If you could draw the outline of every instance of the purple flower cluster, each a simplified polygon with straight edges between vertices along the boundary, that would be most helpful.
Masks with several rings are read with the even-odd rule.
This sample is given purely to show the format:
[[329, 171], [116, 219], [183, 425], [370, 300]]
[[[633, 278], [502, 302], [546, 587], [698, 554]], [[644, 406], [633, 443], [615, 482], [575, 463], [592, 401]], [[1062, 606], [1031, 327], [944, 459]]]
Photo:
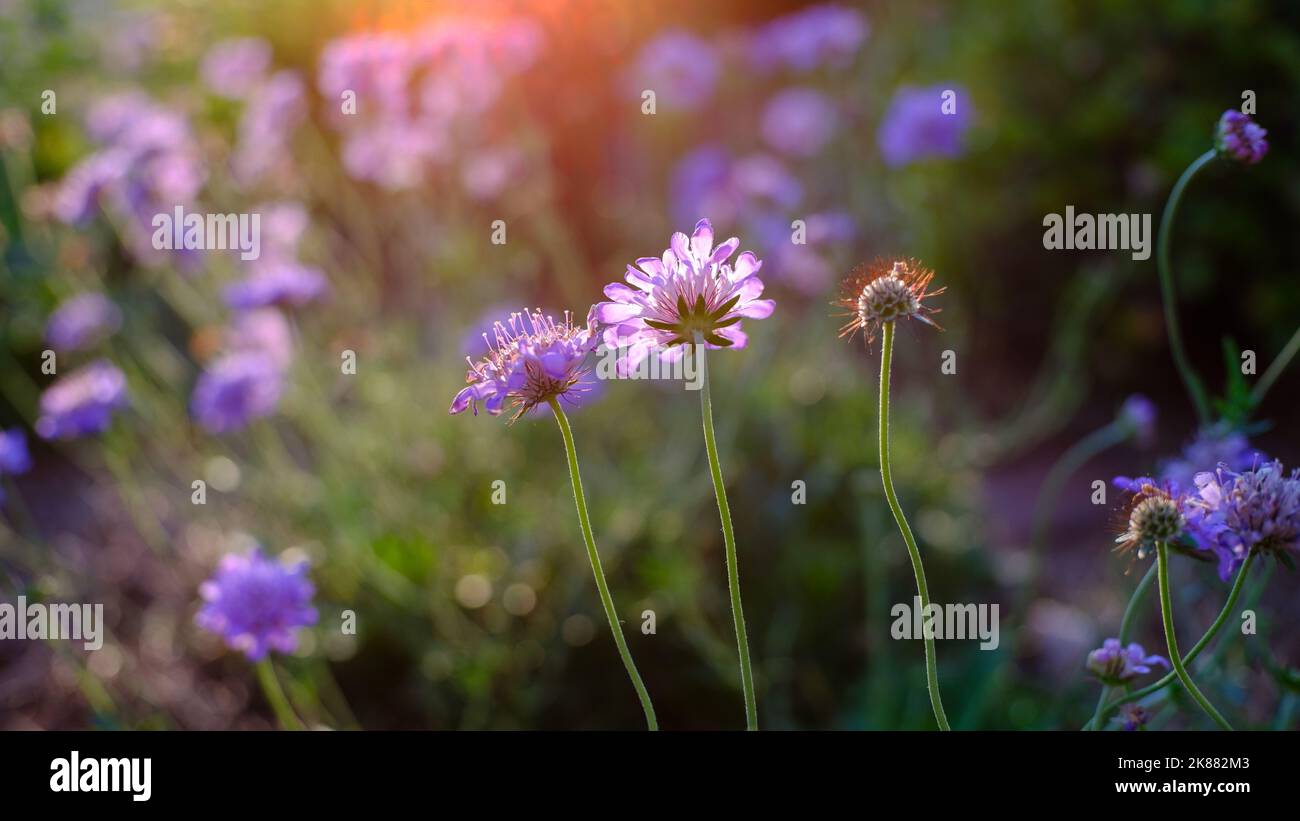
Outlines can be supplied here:
[[708, 103], [715, 91], [721, 71], [721, 59], [713, 45], [700, 37], [681, 30], [670, 30], [659, 35], [644, 45], [625, 79], [626, 88], [631, 97], [638, 98], [647, 90], [655, 92], [656, 105], [668, 110], [695, 111]]
[[95, 293], [83, 293], [70, 298], [61, 303], [48, 319], [45, 334], [46, 341], [54, 349], [61, 352], [75, 351], [90, 347], [116, 332], [121, 327], [122, 317], [120, 309], [111, 301], [102, 295]]
[[[960, 86], [935, 85], [927, 87], [902, 87], [897, 90], [878, 128], [877, 143], [886, 164], [892, 168], [935, 157], [958, 157], [964, 149], [964, 136], [971, 123], [971, 108], [969, 97]], [[955, 109], [950, 113], [945, 113], [944, 92], [950, 89], [955, 92]]]
[[816, 155], [834, 135], [838, 127], [837, 107], [830, 97], [812, 88], [790, 88], [776, 94], [767, 104], [762, 115], [760, 130], [764, 140], [774, 149], [789, 156], [808, 157]]
[[682, 356], [683, 346], [702, 339], [708, 348], [744, 348], [748, 339], [740, 324], [743, 318], [761, 319], [770, 316], [776, 304], [771, 299], [760, 299], [765, 285], [757, 275], [763, 263], [750, 252], [741, 253], [734, 264], [727, 262], [739, 247], [739, 238], [732, 237], [714, 248], [714, 231], [708, 218], [699, 220], [690, 238], [678, 231], [672, 235], [669, 248], [659, 257], [643, 257], [627, 267], [626, 282], [606, 285], [605, 294], [611, 301], [599, 303], [593, 309], [593, 317], [601, 324], [605, 345], [620, 349], [618, 372], [623, 375], [635, 368], [652, 350], [661, 349], [661, 360], [671, 361]]
[[1267, 154], [1269, 145], [1266, 139], [1267, 131], [1253, 121], [1251, 117], [1235, 109], [1230, 109], [1224, 112], [1217, 123], [1215, 141], [1216, 150], [1223, 156], [1247, 165], [1257, 164]]
[[109, 427], [114, 412], [128, 405], [125, 375], [117, 368], [103, 359], [84, 366], [60, 378], [43, 392], [40, 401], [40, 415], [34, 427], [38, 435], [46, 439], [68, 439], [102, 432]]
[[[360, 33], [333, 40], [325, 47], [318, 64], [317, 85], [335, 113], [334, 124], [343, 135], [342, 158], [349, 175], [395, 191], [421, 185], [434, 165], [446, 165], [456, 157], [458, 146], [481, 148], [482, 139], [472, 135], [476, 121], [496, 104], [508, 78], [529, 68], [543, 49], [543, 33], [535, 22], [522, 18], [491, 23], [453, 19], [439, 20], [412, 33]], [[355, 95], [355, 114], [344, 109], [349, 95]]]
[[274, 359], [260, 351], [236, 351], [221, 355], [200, 375], [191, 398], [191, 410], [198, 423], [211, 434], [222, 434], [241, 429], [253, 420], [271, 415], [278, 405], [283, 390], [284, 372]]
[[1215, 471], [1198, 474], [1196, 480], [1200, 502], [1207, 513], [1207, 527], [1214, 541], [1213, 548], [1218, 555], [1220, 577], [1228, 580], [1251, 551], [1283, 557], [1300, 549], [1300, 470], [1287, 474], [1280, 462], [1275, 460], [1242, 472], [1235, 472], [1222, 466]]
[[265, 76], [271, 64], [272, 54], [269, 44], [261, 38], [249, 37], [221, 41], [210, 48], [202, 60], [200, 67], [200, 76], [205, 85], [219, 96], [236, 100], [246, 98]]
[[249, 186], [268, 178], [274, 178], [275, 172], [285, 173], [291, 166], [291, 138], [296, 129], [306, 118], [307, 108], [304, 82], [296, 72], [286, 70], [277, 72], [258, 84], [249, 94], [239, 125], [237, 142], [232, 161], [235, 178], [243, 185]]
[[1139, 676], [1149, 674], [1156, 665], [1169, 670], [1169, 662], [1163, 657], [1155, 654], [1147, 655], [1143, 647], [1135, 642], [1124, 648], [1118, 638], [1108, 638], [1103, 643], [1102, 647], [1090, 652], [1087, 658], [1087, 669], [1100, 680], [1109, 685], [1118, 685], [1126, 683]]
[[585, 361], [599, 341], [592, 322], [594, 308], [585, 325], [575, 326], [569, 313], [559, 322], [537, 310], [512, 313], [505, 322], [494, 322], [491, 336], [483, 335], [489, 351], [477, 361], [468, 357], [467, 386], [457, 393], [449, 409], [453, 416], [471, 408], [476, 416], [480, 400], [490, 415], [499, 415], [509, 399], [517, 410], [512, 419], [517, 419], [554, 398], [574, 403], [584, 390]]
[[153, 216], [180, 206], [189, 210], [204, 184], [206, 173], [188, 124], [181, 114], [159, 105], [140, 92], [127, 92], [107, 98], [90, 109], [87, 120], [88, 133], [101, 147], [72, 168], [60, 183], [54, 201], [54, 214], [66, 223], [80, 224], [90, 220], [101, 206], [111, 209], [121, 227], [124, 242], [136, 258], [150, 265], [162, 264], [172, 252], [184, 263], [193, 264], [193, 251], [164, 252], [153, 249]]
[[1194, 488], [1197, 474], [1223, 464], [1233, 471], [1245, 470], [1267, 459], [1262, 453], [1252, 448], [1244, 435], [1221, 426], [1214, 426], [1202, 430], [1184, 449], [1179, 457], [1162, 463], [1159, 470], [1160, 477], [1184, 488]]
[[[760, 152], [736, 157], [718, 145], [704, 145], [685, 156], [674, 172], [671, 183], [674, 217], [682, 222], [692, 222], [707, 214], [720, 223], [740, 225], [754, 240], [756, 246], [782, 272], [783, 282], [809, 294], [820, 293], [835, 276], [835, 268], [824, 258], [827, 247], [850, 240], [856, 234], [852, 218], [843, 212], [831, 210], [817, 211], [806, 206], [804, 187], [779, 157]], [[804, 222], [803, 244], [794, 242], [793, 220], [797, 218]]]
[[299, 241], [308, 221], [305, 210], [296, 202], [281, 202], [264, 205], [257, 211], [263, 215], [264, 237], [260, 257], [248, 263], [249, 275], [226, 288], [223, 295], [227, 305], [237, 310], [250, 310], [270, 306], [298, 308], [324, 297], [330, 292], [328, 282], [319, 268], [301, 263], [297, 258]]
[[204, 603], [194, 619], [200, 627], [221, 636], [230, 648], [243, 653], [251, 661], [260, 661], [272, 650], [287, 654], [297, 648], [297, 629], [316, 623], [318, 613], [311, 603], [315, 589], [307, 577], [306, 561], [290, 566], [263, 556], [260, 550], [255, 548], [246, 555], [229, 554], [223, 557], [214, 576], [200, 586], [199, 591]]
[[821, 67], [844, 68], [853, 61], [869, 33], [868, 21], [862, 13], [855, 9], [834, 4], [823, 4], [810, 7], [778, 18], [760, 28], [753, 36], [749, 51], [753, 64], [760, 69], [769, 70], [781, 68], [799, 72], [809, 72]]

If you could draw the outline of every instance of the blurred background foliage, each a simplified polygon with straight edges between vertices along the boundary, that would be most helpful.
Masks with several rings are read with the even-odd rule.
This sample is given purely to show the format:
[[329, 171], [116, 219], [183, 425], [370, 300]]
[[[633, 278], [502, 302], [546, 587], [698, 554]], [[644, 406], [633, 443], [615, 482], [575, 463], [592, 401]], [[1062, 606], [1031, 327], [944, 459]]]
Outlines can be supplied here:
[[[1258, 353], [1261, 373], [1295, 330], [1300, 294], [1295, 287], [1300, 7], [1282, 1], [1124, 3], [1015, 0], [999, 4], [865, 3], [869, 33], [842, 61], [755, 68], [756, 35], [801, 10], [788, 2], [250, 2], [118, 3], [0, 0], [0, 427], [31, 427], [37, 415], [45, 319], [63, 299], [86, 290], [105, 293], [123, 310], [123, 327], [98, 351], [125, 371], [133, 404], [99, 438], [33, 443], [33, 471], [7, 480], [4, 591], [105, 604], [111, 632], [104, 650], [86, 655], [62, 645], [0, 646], [0, 727], [261, 727], [272, 720], [247, 662], [193, 625], [197, 587], [224, 554], [253, 544], [310, 558], [320, 622], [280, 664], [291, 699], [313, 723], [362, 728], [638, 728], [642, 718], [602, 619], [572, 508], [558, 433], [546, 414], [514, 424], [445, 414], [486, 313], [536, 306], [583, 315], [605, 285], [702, 215], [761, 254], [775, 316], [749, 325], [750, 348], [712, 357], [720, 447], [734, 513], [763, 726], [770, 728], [929, 728], [921, 644], [889, 639], [890, 607], [913, 596], [910, 566], [881, 494], [874, 441], [876, 353], [838, 339], [829, 304], [837, 278], [859, 260], [904, 253], [936, 269], [944, 334], [908, 328], [900, 335], [894, 381], [896, 482], [926, 554], [934, 600], [1000, 604], [1002, 647], [942, 641], [939, 667], [954, 727], [1077, 728], [1091, 715], [1098, 687], [1082, 670], [1086, 652], [1114, 633], [1137, 576], [1112, 552], [1114, 505], [1091, 505], [1092, 480], [1146, 472], [1192, 438], [1196, 425], [1167, 351], [1154, 264], [1119, 252], [1044, 251], [1042, 217], [1065, 210], [1158, 215], [1174, 179], [1209, 146], [1216, 117], [1252, 89], [1273, 150], [1257, 168], [1217, 164], [1198, 178], [1182, 207], [1174, 244], [1183, 322], [1192, 359], [1220, 394], [1225, 337]], [[717, 521], [694, 396], [674, 384], [614, 382], [572, 417], [598, 541], [634, 654], [666, 728], [739, 728], [743, 720]], [[134, 88], [186, 118], [205, 169], [201, 209], [235, 213], [275, 199], [299, 202], [309, 216], [300, 255], [329, 279], [330, 298], [293, 311], [294, 359], [277, 413], [220, 436], [195, 426], [189, 396], [232, 316], [221, 290], [241, 275], [238, 260], [206, 255], [197, 271], [139, 260], [109, 209], [80, 226], [54, 217], [60, 181], [95, 148], [84, 118], [106, 95]], [[535, 61], [506, 77], [488, 107], [456, 126], [457, 153], [401, 186], [361, 179], [341, 160], [346, 133], [318, 75], [326, 44], [363, 32], [416, 32], [427, 22], [469, 17], [491, 28], [522, 19], [542, 35]], [[275, 170], [249, 183], [230, 171], [241, 150], [275, 153], [277, 145], [244, 146], [247, 103], [215, 96], [198, 78], [205, 53], [229, 37], [259, 37], [305, 83], [303, 116], [271, 122], [283, 141]], [[1293, 575], [1278, 571], [1260, 606], [1263, 636], [1230, 644], [1204, 684], [1246, 726], [1292, 726], [1297, 640], [1267, 627], [1296, 618]], [[1052, 516], [1040, 581], [1028, 587], [1030, 514], [1052, 463], [1138, 391], [1159, 406], [1158, 442], [1145, 450], [1127, 443], [1071, 473]], [[958, 154], [888, 165], [877, 137], [897, 91], [907, 86], [957, 88], [965, 129]], [[684, 160], [701, 149], [776, 162], [759, 182], [800, 191], [754, 217], [748, 192], [731, 214], [696, 213]], [[703, 104], [641, 112], [643, 49], [670, 31], [689, 33], [719, 66]], [[834, 132], [817, 150], [785, 156], [764, 143], [765, 104], [789, 86], [820, 90], [835, 106]], [[1297, 378], [1287, 373], [1257, 413], [1254, 443], [1289, 465], [1296, 460]], [[1187, 564], [1175, 573], [1185, 634], [1199, 636], [1226, 594], [1211, 568]], [[818, 214], [839, 227], [797, 259], [773, 237]], [[465, 176], [484, 146], [511, 158], [485, 193]], [[1204, 718], [1187, 709], [1164, 712], [1158, 726], [1204, 726]], [[1153, 652], [1162, 645], [1153, 608], [1135, 635]], [[190, 504], [193, 480], [209, 482], [206, 506]], [[939, 373], [942, 351], [957, 352], [957, 374]], [[57, 114], [41, 113], [43, 90], [57, 91]], [[344, 350], [356, 351], [356, 375], [339, 373]], [[339, 630], [343, 610], [356, 612], [356, 636]], [[656, 611], [656, 635], [639, 630], [643, 610]], [[490, 242], [493, 220], [506, 221], [506, 244]], [[492, 504], [493, 481], [506, 481], [507, 504]], [[807, 504], [792, 504], [793, 482], [806, 482]]]

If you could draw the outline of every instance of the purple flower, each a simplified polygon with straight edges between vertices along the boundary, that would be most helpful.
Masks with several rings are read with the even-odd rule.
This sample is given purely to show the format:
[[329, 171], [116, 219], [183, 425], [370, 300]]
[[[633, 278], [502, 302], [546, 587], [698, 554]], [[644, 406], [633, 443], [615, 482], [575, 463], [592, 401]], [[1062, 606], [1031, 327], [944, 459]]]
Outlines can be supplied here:
[[[963, 151], [963, 137], [970, 124], [970, 105], [968, 95], [960, 87], [935, 85], [922, 88], [906, 86], [898, 89], [886, 112], [877, 132], [878, 146], [887, 165], [896, 167], [932, 157], [957, 157]], [[954, 113], [944, 113], [944, 91], [951, 89], [957, 94], [953, 102], [956, 107]]]
[[277, 168], [286, 165], [290, 159], [290, 141], [293, 131], [306, 117], [305, 85], [297, 73], [290, 71], [279, 71], [252, 93], [240, 122], [238, 140], [233, 159], [233, 166], [236, 177], [244, 184], [253, 184]]
[[593, 308], [594, 319], [602, 325], [605, 345], [622, 349], [617, 363], [620, 376], [632, 371], [654, 348], [666, 347], [660, 358], [669, 362], [681, 357], [685, 344], [694, 344], [698, 334], [709, 348], [744, 348], [748, 340], [740, 325], [742, 318], [762, 319], [770, 316], [776, 306], [772, 300], [759, 299], [765, 285], [757, 275], [763, 263], [747, 250], [732, 264], [726, 262], [739, 247], [739, 239], [733, 237], [714, 248], [714, 232], [708, 219], [700, 219], [691, 238], [680, 232], [674, 233], [663, 257], [645, 257], [628, 266], [625, 283], [611, 283], [603, 291], [611, 301], [600, 303]]
[[128, 403], [125, 377], [119, 369], [105, 361], [100, 360], [84, 366], [61, 378], [44, 391], [40, 400], [40, 414], [35, 427], [37, 434], [45, 439], [68, 439], [102, 432], [108, 428], [115, 410], [125, 407]]
[[490, 415], [500, 415], [508, 399], [516, 410], [511, 421], [515, 421], [535, 408], [555, 398], [575, 403], [584, 389], [585, 361], [598, 342], [590, 312], [585, 326], [575, 326], [568, 311], [560, 323], [536, 310], [512, 313], [506, 321], [494, 323], [486, 355], [476, 361], [468, 357], [467, 387], [457, 393], [449, 409], [453, 416], [471, 408], [477, 416], [479, 400]]
[[16, 475], [25, 473], [30, 469], [32, 464], [25, 433], [21, 428], [14, 428], [8, 431], [0, 430], [0, 474]]
[[227, 287], [224, 292], [224, 298], [228, 306], [235, 309], [244, 310], [274, 305], [285, 307], [300, 307], [325, 296], [329, 289], [327, 281], [319, 269], [273, 255], [269, 255], [258, 262], [253, 273], [244, 279]]
[[667, 110], [696, 110], [708, 102], [714, 92], [721, 69], [721, 62], [713, 46], [709, 42], [687, 32], [674, 30], [661, 34], [643, 46], [626, 82], [629, 91], [638, 98], [646, 90], [655, 91], [657, 105]]
[[260, 353], [268, 357], [273, 364], [281, 368], [287, 368], [292, 361], [293, 337], [289, 323], [281, 312], [273, 308], [261, 308], [238, 313], [226, 331], [226, 348], [231, 351]]
[[1117, 638], [1108, 638], [1103, 643], [1102, 647], [1090, 652], [1087, 659], [1087, 669], [1104, 683], [1111, 685], [1123, 684], [1141, 675], [1149, 674], [1153, 666], [1169, 668], [1168, 660], [1158, 655], [1146, 655], [1143, 647], [1136, 643], [1130, 643], [1125, 649]]
[[1143, 558], [1156, 542], [1164, 542], [1179, 547], [1195, 556], [1208, 559], [1215, 554], [1215, 540], [1204, 507], [1198, 503], [1195, 493], [1172, 480], [1157, 480], [1151, 477], [1130, 478], [1121, 476], [1114, 479], [1113, 484], [1130, 494], [1125, 509], [1126, 530], [1115, 540], [1120, 551], [1136, 550], [1139, 558]]
[[1219, 119], [1216, 130], [1215, 147], [1221, 155], [1247, 165], [1257, 164], [1267, 153], [1269, 146], [1266, 139], [1267, 131], [1253, 121], [1251, 117], [1235, 109], [1228, 109]]
[[1220, 425], [1209, 427], [1200, 431], [1195, 439], [1185, 447], [1179, 458], [1162, 463], [1159, 471], [1161, 478], [1171, 481], [1184, 488], [1194, 488], [1196, 475], [1207, 470], [1213, 470], [1220, 464], [1225, 464], [1230, 470], [1237, 471], [1248, 469], [1260, 462], [1266, 461], [1266, 457], [1260, 452], [1252, 448], [1245, 436]]
[[1148, 447], [1154, 442], [1157, 411], [1155, 404], [1145, 396], [1138, 394], [1133, 394], [1126, 399], [1118, 412], [1116, 421], [1131, 430], [1137, 441], [1144, 447]]
[[256, 548], [246, 555], [229, 554], [223, 557], [214, 576], [200, 586], [199, 591], [204, 603], [196, 615], [195, 621], [201, 628], [220, 635], [231, 649], [243, 652], [250, 661], [260, 661], [272, 650], [287, 654], [297, 648], [297, 629], [316, 623], [317, 613], [311, 602], [315, 587], [308, 581], [306, 560], [290, 567], [266, 557]]
[[1300, 550], [1300, 470], [1287, 475], [1281, 463], [1275, 460], [1246, 471], [1234, 472], [1222, 466], [1215, 471], [1197, 474], [1196, 481], [1201, 504], [1208, 513], [1208, 524], [1215, 539], [1214, 548], [1220, 559], [1219, 570], [1221, 578], [1228, 580], [1251, 551], [1279, 556]]
[[261, 236], [263, 253], [281, 256], [291, 256], [296, 255], [301, 237], [310, 222], [305, 208], [299, 203], [292, 200], [260, 204], [253, 212], [260, 214]]
[[208, 50], [201, 63], [200, 74], [205, 85], [218, 95], [231, 99], [240, 99], [248, 95], [263, 78], [270, 66], [272, 54], [269, 44], [260, 38], [249, 37], [226, 40], [216, 44]]
[[[679, 163], [672, 176], [671, 191], [675, 218], [682, 221], [695, 221], [707, 213], [722, 222], [750, 223], [767, 210], [776, 209], [783, 213], [799, 204], [804, 196], [802, 184], [783, 164], [781, 160], [769, 154], [757, 153], [734, 159], [725, 149], [715, 145], [705, 145], [687, 154]], [[784, 220], [784, 230], [788, 231], [789, 220]]]
[[207, 368], [197, 382], [191, 400], [191, 411], [198, 423], [211, 434], [222, 434], [241, 429], [255, 419], [268, 416], [275, 412], [283, 390], [284, 372], [281, 366], [270, 356], [260, 351], [240, 351], [222, 355]]
[[45, 339], [57, 351], [74, 351], [89, 347], [114, 333], [121, 327], [122, 315], [116, 305], [101, 294], [93, 293], [83, 293], [65, 300], [51, 315], [46, 326]]
[[836, 106], [825, 94], [810, 88], [791, 88], [778, 93], [769, 101], [762, 114], [760, 130], [765, 141], [773, 148], [790, 156], [805, 157], [816, 155], [835, 133], [838, 127]]
[[755, 35], [750, 50], [753, 63], [764, 70], [782, 67], [797, 71], [810, 71], [824, 65], [840, 69], [850, 64], [869, 33], [869, 25], [864, 15], [854, 9], [832, 4], [825, 4], [811, 7], [779, 18], [762, 27]]
[[487, 148], [473, 153], [466, 157], [462, 164], [461, 173], [462, 187], [471, 198], [481, 202], [495, 199], [511, 183], [515, 181], [517, 172], [521, 165], [518, 152], [510, 148]]
[[1111, 720], [1118, 723], [1124, 731], [1136, 731], [1142, 729], [1153, 717], [1151, 711], [1139, 704], [1130, 702], [1121, 706], [1119, 714]]

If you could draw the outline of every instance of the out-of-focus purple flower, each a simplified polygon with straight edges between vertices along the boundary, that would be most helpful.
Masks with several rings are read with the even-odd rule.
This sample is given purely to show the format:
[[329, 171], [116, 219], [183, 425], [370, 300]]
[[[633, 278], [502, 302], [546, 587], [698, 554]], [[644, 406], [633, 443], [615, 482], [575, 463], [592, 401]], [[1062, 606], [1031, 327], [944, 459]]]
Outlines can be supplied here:
[[296, 256], [300, 240], [309, 223], [309, 218], [305, 209], [300, 203], [291, 201], [281, 201], [259, 205], [253, 212], [260, 214], [261, 236], [263, 253], [278, 256]]
[[214, 575], [200, 586], [199, 592], [204, 602], [195, 619], [199, 627], [219, 635], [231, 649], [241, 652], [251, 661], [260, 661], [272, 650], [287, 654], [296, 650], [298, 629], [317, 623], [318, 614], [312, 603], [314, 588], [307, 576], [308, 566], [306, 560], [291, 566], [263, 556], [256, 547], [246, 555], [230, 554], [223, 557]]
[[1139, 704], [1130, 702], [1121, 706], [1119, 714], [1111, 720], [1118, 723], [1124, 731], [1139, 731], [1153, 718], [1151, 711]]
[[706, 40], [684, 31], [672, 30], [661, 34], [643, 46], [626, 80], [627, 88], [632, 95], [638, 97], [646, 90], [655, 91], [656, 105], [668, 110], [695, 110], [707, 103], [714, 93], [721, 69], [721, 62], [714, 46]]
[[266, 306], [301, 307], [326, 295], [329, 290], [328, 282], [318, 268], [304, 265], [294, 260], [277, 257], [264, 257], [256, 266], [253, 273], [244, 279], [227, 287], [224, 292], [224, 299], [229, 307], [239, 310], [247, 310]]
[[1278, 556], [1300, 550], [1300, 471], [1285, 472], [1280, 461], [1275, 460], [1241, 472], [1234, 472], [1222, 466], [1214, 472], [1197, 474], [1196, 481], [1201, 504], [1208, 512], [1208, 522], [1216, 541], [1215, 547], [1220, 559], [1219, 570], [1221, 578], [1228, 580], [1251, 551]]
[[415, 187], [425, 181], [430, 163], [446, 158], [449, 150], [448, 137], [444, 128], [431, 121], [395, 120], [378, 123], [367, 129], [356, 131], [348, 136], [343, 146], [342, 160], [345, 168], [354, 178], [371, 182], [393, 191]]
[[1133, 394], [1126, 399], [1118, 412], [1116, 421], [1132, 431], [1137, 441], [1144, 447], [1148, 447], [1154, 442], [1157, 411], [1155, 404], [1145, 396], [1138, 394]]
[[771, 315], [776, 305], [773, 300], [760, 298], [765, 285], [757, 275], [763, 263], [750, 252], [743, 252], [732, 265], [727, 260], [738, 250], [740, 239], [733, 237], [714, 247], [714, 232], [709, 219], [700, 219], [691, 238], [680, 232], [672, 234], [669, 248], [659, 257], [643, 257], [627, 267], [626, 283], [610, 283], [603, 291], [611, 301], [599, 303], [593, 309], [593, 317], [600, 323], [605, 344], [620, 351], [616, 370], [621, 377], [634, 370], [649, 353], [660, 348], [660, 360], [670, 362], [680, 358], [686, 345], [694, 344], [698, 333], [708, 348], [744, 348], [748, 338], [740, 326], [743, 318], [762, 319]]
[[773, 148], [790, 156], [805, 157], [816, 155], [835, 133], [838, 127], [838, 117], [836, 107], [829, 97], [819, 91], [809, 88], [792, 88], [781, 91], [770, 100], [763, 111], [760, 128], [764, 140]]
[[[963, 137], [971, 122], [971, 107], [968, 94], [958, 86], [935, 85], [927, 87], [906, 86], [899, 88], [885, 113], [877, 132], [877, 142], [886, 165], [895, 167], [934, 157], [957, 157], [963, 152]], [[954, 113], [944, 113], [944, 92], [950, 89], [956, 93]]]
[[707, 214], [721, 223], [751, 223], [758, 215], [774, 210], [784, 212], [799, 205], [805, 195], [801, 183], [778, 158], [766, 153], [756, 153], [735, 159], [724, 149], [715, 145], [705, 145], [687, 154], [679, 163], [673, 174], [671, 186], [674, 214], [679, 221], [695, 221]]
[[276, 73], [252, 93], [241, 119], [237, 144], [232, 162], [236, 177], [244, 184], [253, 184], [277, 168], [287, 164], [290, 159], [290, 145], [293, 132], [306, 116], [305, 88], [302, 80], [296, 72], [285, 70]]
[[1267, 131], [1253, 121], [1251, 117], [1235, 109], [1228, 109], [1220, 118], [1216, 128], [1215, 147], [1221, 155], [1247, 165], [1257, 164], [1267, 153], [1269, 146], [1266, 139]]
[[255, 419], [266, 417], [274, 413], [283, 391], [284, 375], [282, 367], [268, 355], [260, 351], [240, 351], [222, 355], [205, 370], [198, 380], [191, 399], [191, 411], [198, 423], [211, 434], [222, 434], [241, 429]]
[[46, 325], [45, 340], [57, 351], [74, 351], [89, 347], [114, 333], [120, 328], [122, 317], [120, 309], [112, 302], [101, 294], [93, 293], [83, 293], [65, 300], [51, 315]]
[[468, 357], [467, 387], [457, 393], [449, 409], [453, 416], [471, 408], [477, 416], [479, 400], [491, 416], [501, 414], [508, 399], [516, 410], [512, 422], [552, 399], [576, 402], [581, 395], [585, 361], [598, 342], [590, 313], [586, 325], [576, 327], [569, 312], [560, 323], [538, 311], [513, 312], [506, 321], [494, 323], [486, 355], [477, 361]]
[[25, 433], [21, 428], [13, 428], [8, 431], [0, 430], [0, 474], [16, 475], [26, 473], [31, 467], [32, 463]]
[[113, 412], [128, 405], [125, 376], [120, 370], [106, 361], [100, 360], [84, 366], [60, 378], [44, 391], [40, 400], [40, 415], [35, 426], [36, 433], [44, 439], [66, 439], [103, 432], [110, 426]]
[[1195, 477], [1199, 473], [1216, 469], [1221, 463], [1234, 471], [1246, 470], [1267, 460], [1263, 453], [1251, 447], [1246, 437], [1242, 434], [1222, 426], [1212, 426], [1200, 431], [1194, 440], [1185, 447], [1180, 457], [1161, 464], [1159, 472], [1161, 478], [1171, 481], [1184, 488], [1195, 488]]
[[1109, 685], [1117, 685], [1125, 683], [1141, 675], [1149, 674], [1154, 666], [1169, 668], [1169, 663], [1164, 657], [1157, 655], [1146, 655], [1143, 647], [1135, 642], [1124, 648], [1118, 638], [1108, 638], [1103, 643], [1102, 647], [1090, 652], [1087, 659], [1087, 669], [1100, 680]]
[[779, 18], [762, 27], [755, 35], [750, 51], [753, 63], [759, 68], [768, 69], [782, 67], [797, 71], [810, 71], [822, 66], [842, 68], [851, 63], [869, 33], [867, 18], [855, 9], [833, 4], [816, 5]]
[[242, 312], [236, 315], [225, 334], [226, 347], [229, 351], [262, 353], [273, 363], [280, 368], [287, 368], [293, 357], [293, 337], [292, 330], [285, 316], [277, 309], [268, 307]]
[[461, 179], [463, 188], [470, 197], [479, 201], [489, 201], [497, 197], [513, 179], [520, 164], [519, 152], [509, 148], [490, 148], [472, 153], [464, 159], [461, 169]]
[[272, 53], [269, 45], [265, 40], [255, 37], [228, 39], [216, 44], [209, 49], [201, 62], [200, 75], [205, 85], [218, 95], [231, 99], [241, 99], [249, 94], [264, 77], [271, 64]]

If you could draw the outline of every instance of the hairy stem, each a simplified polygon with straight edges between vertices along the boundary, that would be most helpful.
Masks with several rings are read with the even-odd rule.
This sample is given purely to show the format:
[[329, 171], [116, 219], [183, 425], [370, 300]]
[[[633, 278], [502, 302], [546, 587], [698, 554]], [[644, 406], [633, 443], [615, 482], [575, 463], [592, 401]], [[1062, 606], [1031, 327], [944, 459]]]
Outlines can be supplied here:
[[1157, 542], [1157, 558], [1159, 591], [1165, 636], [1171, 663], [1177, 676], [1187, 691], [1205, 712], [1224, 730], [1232, 730], [1231, 726], [1195, 685], [1187, 671], [1178, 649], [1173, 618], [1168, 575], [1168, 551], [1164, 542]]
[[1197, 172], [1216, 157], [1216, 151], [1210, 150], [1193, 161], [1178, 179], [1170, 193], [1161, 218], [1157, 240], [1157, 267], [1161, 288], [1165, 322], [1171, 351], [1177, 368], [1195, 407], [1198, 420], [1202, 425], [1209, 424], [1211, 417], [1209, 402], [1202, 382], [1189, 361], [1183, 343], [1177, 312], [1175, 283], [1170, 263], [1170, 247], [1172, 228], [1177, 209], [1185, 189]]
[[[914, 537], [898, 501], [893, 484], [889, 452], [889, 416], [890, 376], [894, 331], [894, 322], [884, 322], [879, 397], [879, 452], [882, 481], [888, 503], [907, 547], [914, 572], [923, 618], [930, 604], [928, 589], [921, 557]], [[931, 621], [926, 620], [923, 627], [923, 634], [929, 696], [936, 719], [940, 729], [946, 731], [950, 728], [943, 706], [939, 689], [935, 643], [930, 627]]]
[[658, 724], [652, 703], [627, 646], [597, 550], [587, 508], [571, 429], [566, 415], [556, 399], [552, 397], [549, 402], [562, 433], [579, 521], [596, 584], [618, 651], [644, 711], [648, 729], [657, 730]]

